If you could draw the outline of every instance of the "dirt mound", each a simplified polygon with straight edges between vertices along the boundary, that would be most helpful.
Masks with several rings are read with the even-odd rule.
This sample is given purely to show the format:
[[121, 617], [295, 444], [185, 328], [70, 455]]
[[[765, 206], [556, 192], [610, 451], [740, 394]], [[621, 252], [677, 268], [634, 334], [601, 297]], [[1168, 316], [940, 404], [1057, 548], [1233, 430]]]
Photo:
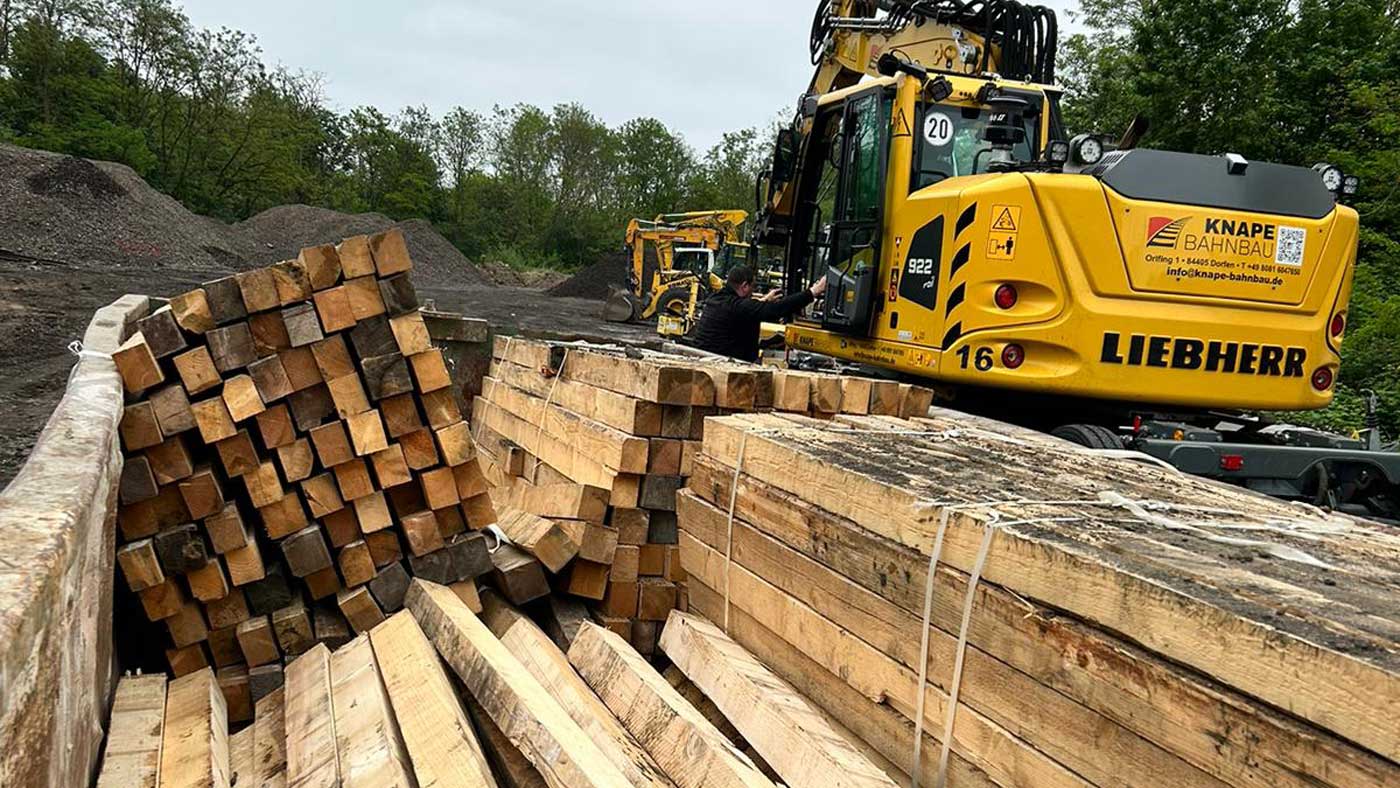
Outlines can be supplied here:
[[295, 258], [302, 248], [340, 240], [348, 237], [378, 233], [394, 225], [394, 221], [379, 213], [349, 214], [323, 208], [304, 205], [285, 205], [269, 209], [233, 226], [248, 235], [257, 246], [259, 259], [253, 262], [258, 266]]
[[21, 262], [56, 263], [101, 270], [171, 268], [214, 275], [240, 266], [254, 254], [253, 246], [242, 234], [219, 222], [194, 215], [174, 200], [154, 190], [128, 167], [106, 162], [95, 162], [7, 145], [0, 145], [0, 252], [1, 257]]
[[250, 236], [260, 250], [257, 266], [295, 257], [302, 248], [355, 236], [374, 234], [396, 226], [402, 231], [415, 265], [414, 280], [428, 286], [439, 287], [485, 285], [496, 283], [488, 273], [470, 261], [426, 220], [416, 219], [398, 223], [379, 213], [348, 214], [307, 205], [289, 205], [272, 208], [235, 225], [236, 229]]
[[548, 295], [556, 297], [569, 297], [602, 300], [606, 299], [613, 287], [628, 288], [628, 255], [623, 252], [613, 252], [605, 255], [591, 265], [586, 267], [564, 281], [548, 290]]
[[487, 285], [498, 284], [487, 272], [467, 258], [426, 220], [414, 219], [398, 224], [403, 233], [415, 266], [414, 279], [432, 287], [450, 287], [460, 285]]
[[28, 176], [26, 181], [32, 194], [45, 196], [68, 195], [78, 196], [85, 191], [90, 198], [98, 199], [127, 196], [127, 190], [89, 160], [73, 157], [64, 157], [56, 163]]

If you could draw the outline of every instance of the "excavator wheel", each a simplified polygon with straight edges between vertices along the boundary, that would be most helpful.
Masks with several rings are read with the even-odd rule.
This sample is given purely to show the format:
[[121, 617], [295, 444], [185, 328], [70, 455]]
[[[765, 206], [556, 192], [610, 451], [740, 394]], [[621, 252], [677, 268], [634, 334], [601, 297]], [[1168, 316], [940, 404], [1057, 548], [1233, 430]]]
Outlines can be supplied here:
[[606, 321], [618, 323], [627, 323], [634, 322], [639, 318], [642, 304], [632, 293], [622, 290], [613, 290], [604, 304], [603, 316]]
[[690, 300], [690, 286], [671, 288], [663, 293], [658, 302], [658, 313], [662, 313], [680, 317], [685, 316], [689, 308]]
[[1050, 432], [1054, 436], [1091, 449], [1108, 449], [1119, 450], [1124, 448], [1123, 442], [1112, 430], [1098, 425], [1084, 424], [1064, 425]]

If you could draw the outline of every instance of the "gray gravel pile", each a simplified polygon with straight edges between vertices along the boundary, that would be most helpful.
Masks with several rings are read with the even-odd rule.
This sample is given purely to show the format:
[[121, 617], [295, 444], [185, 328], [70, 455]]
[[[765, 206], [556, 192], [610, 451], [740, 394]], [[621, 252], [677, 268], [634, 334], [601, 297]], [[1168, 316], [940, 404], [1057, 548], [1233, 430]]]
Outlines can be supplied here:
[[612, 252], [606, 254], [593, 263], [547, 291], [549, 295], [557, 297], [570, 297], [597, 300], [605, 300], [613, 288], [628, 289], [629, 256], [624, 252]]
[[166, 268], [216, 273], [239, 267], [254, 253], [254, 246], [243, 234], [222, 223], [193, 214], [171, 198], [154, 190], [129, 168], [121, 165], [87, 160], [0, 144], [0, 259], [41, 264], [55, 262], [113, 270]]
[[302, 248], [358, 235], [372, 234], [397, 226], [402, 230], [415, 264], [414, 281], [427, 286], [440, 287], [489, 285], [495, 283], [486, 272], [470, 261], [426, 221], [417, 219], [398, 223], [379, 213], [348, 214], [307, 205], [288, 205], [272, 208], [235, 225], [236, 229], [250, 237], [260, 250], [253, 265], [265, 265], [294, 257]]

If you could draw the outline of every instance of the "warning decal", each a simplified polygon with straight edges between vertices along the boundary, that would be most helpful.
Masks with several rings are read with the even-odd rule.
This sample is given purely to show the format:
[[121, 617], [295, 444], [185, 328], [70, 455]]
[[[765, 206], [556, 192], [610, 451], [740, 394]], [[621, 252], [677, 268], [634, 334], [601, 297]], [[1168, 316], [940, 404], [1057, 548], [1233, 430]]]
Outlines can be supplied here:
[[992, 260], [1010, 261], [1015, 260], [1022, 208], [1018, 206], [1008, 205], [994, 205], [991, 214], [992, 225], [989, 230], [986, 257]]
[[1017, 206], [999, 205], [994, 207], [992, 213], [993, 219], [992, 230], [998, 232], [1008, 232], [1013, 233], [1018, 232], [1021, 215], [1021, 208]]

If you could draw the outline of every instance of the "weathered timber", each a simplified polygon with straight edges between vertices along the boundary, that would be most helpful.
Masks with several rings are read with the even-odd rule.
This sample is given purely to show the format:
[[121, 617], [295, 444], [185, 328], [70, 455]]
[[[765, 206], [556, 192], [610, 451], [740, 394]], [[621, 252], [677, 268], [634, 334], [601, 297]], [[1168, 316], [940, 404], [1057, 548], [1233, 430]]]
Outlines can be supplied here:
[[410, 614], [404, 612], [393, 616], [370, 632], [369, 637], [401, 735], [419, 785], [447, 788], [494, 788], [495, 783], [471, 724], [433, 647]]
[[162, 788], [229, 788], [227, 711], [225, 701], [212, 670], [207, 668], [172, 681], [167, 688], [158, 785]]
[[570, 717], [477, 617], [447, 588], [417, 581], [410, 587], [406, 604], [431, 642], [505, 735], [518, 742], [523, 753], [552, 785], [587, 786], [615, 786], [627, 784], [627, 779], [605, 756]]
[[490, 555], [494, 567], [492, 577], [494, 584], [509, 601], [518, 605], [546, 596], [550, 593], [550, 587], [542, 565], [538, 560], [523, 551], [508, 544], [504, 544]]
[[896, 783], [827, 723], [824, 717], [792, 688], [761, 664], [757, 659], [706, 620], [673, 611], [661, 638], [662, 647], [679, 668], [714, 701], [744, 736], [788, 784], [811, 786], [891, 786]]
[[[1273, 702], [1381, 754], [1400, 752], [1400, 733], [1378, 730], [1373, 722], [1400, 702], [1400, 674], [1385, 655], [1365, 648], [1345, 655], [1318, 642], [1375, 643], [1374, 619], [1351, 616], [1344, 597], [1365, 586], [1374, 570], [1376, 535], [1342, 523], [1326, 525], [1336, 533], [1321, 542], [1293, 539], [1275, 530], [1259, 546], [1287, 555], [1307, 555], [1331, 565], [1326, 582], [1304, 562], [1287, 559], [1253, 563], [1248, 571], [1221, 559], [1199, 560], [1222, 549], [1210, 530], [1223, 515], [1233, 525], [1242, 517], [1299, 523], [1298, 511], [1199, 479], [1167, 478], [1155, 468], [1125, 467], [1117, 461], [1074, 463], [1074, 471], [1046, 475], [1046, 463], [1066, 453], [1061, 445], [1030, 433], [1017, 433], [1015, 442], [981, 439], [974, 429], [958, 443], [893, 432], [865, 442], [822, 425], [754, 415], [712, 420], [706, 431], [706, 454], [733, 466], [742, 431], [779, 428], [780, 433], [749, 434], [745, 472], [776, 487], [800, 494], [817, 488], [843, 491], [823, 501], [823, 508], [923, 552], [930, 548], [939, 517], [924, 504], [928, 500], [994, 500], [1023, 473], [1043, 500], [1093, 501], [1103, 489], [1115, 490], [1128, 502], [1075, 507], [1066, 526], [1064, 507], [1011, 503], [995, 507], [1015, 519], [1049, 520], [1053, 539], [1027, 528], [1000, 527], [990, 545], [985, 580], [1132, 636], [1153, 652], [1184, 661], [1249, 694]], [[1163, 562], [1159, 549], [1128, 549], [1107, 560], [1100, 547], [1110, 537], [1122, 546], [1141, 545], [1165, 526], [1146, 517], [1119, 518], [1134, 498], [1180, 506], [1197, 531], [1185, 540], [1174, 531], [1169, 539], [1181, 561]], [[982, 510], [952, 512], [944, 554], [948, 565], [966, 572], [976, 559], [988, 515]], [[1281, 620], [1267, 606], [1268, 591], [1253, 602], [1242, 599], [1239, 588], [1266, 588], [1281, 582], [1306, 587], [1320, 598], [1339, 602], [1314, 609], [1297, 605]], [[919, 421], [934, 435], [969, 426], [969, 417], [945, 415]], [[1220, 595], [1222, 585], [1231, 588], [1229, 610]], [[1133, 598], [1132, 615], [1114, 601]], [[817, 451], [830, 465], [820, 467], [809, 458]], [[1297, 681], [1298, 671], [1324, 680]], [[1186, 595], [1182, 583], [1196, 584]], [[982, 475], [990, 464], [996, 474]]]
[[591, 623], [584, 623], [568, 654], [568, 660], [618, 720], [681, 788], [705, 788], [709, 786], [737, 786], [766, 787], [774, 785], [708, 721], [621, 637]]
[[613, 715], [589, 686], [574, 670], [565, 654], [530, 620], [495, 594], [487, 592], [482, 600], [483, 610], [481, 620], [583, 731], [593, 743], [627, 778], [630, 784], [636, 786], [671, 786], [675, 785]]
[[97, 788], [158, 788], [167, 690], [166, 676], [162, 675], [127, 675], [119, 681], [113, 702], [102, 767], [96, 782]]
[[284, 701], [286, 738], [287, 788], [338, 788], [341, 784], [334, 715], [330, 668], [330, 652], [323, 643], [317, 645], [287, 666], [285, 673]]
[[417, 783], [395, 720], [388, 695], [381, 680], [373, 649], [368, 638], [363, 635], [332, 654], [330, 659], [331, 681], [341, 784], [347, 788], [416, 788]]

